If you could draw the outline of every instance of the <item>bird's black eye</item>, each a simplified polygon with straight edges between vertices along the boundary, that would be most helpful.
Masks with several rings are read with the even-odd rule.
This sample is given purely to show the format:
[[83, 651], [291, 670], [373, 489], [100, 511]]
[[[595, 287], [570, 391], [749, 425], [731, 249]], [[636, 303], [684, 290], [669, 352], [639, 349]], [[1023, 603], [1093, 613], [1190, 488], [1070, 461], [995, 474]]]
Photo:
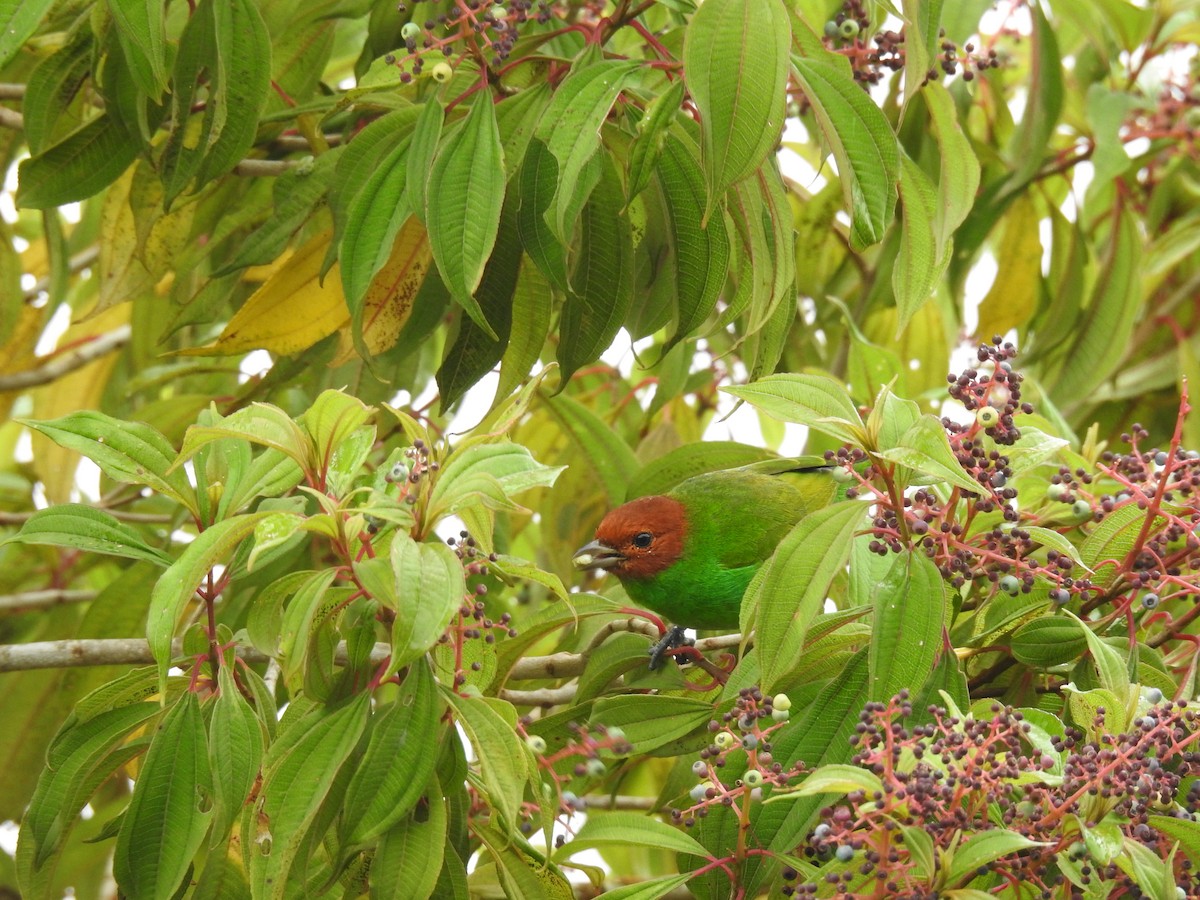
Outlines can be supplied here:
[[649, 532], [644, 531], [635, 535], [633, 539], [633, 543], [635, 547], [643, 549], [648, 548], [651, 544], [653, 540], [653, 535]]

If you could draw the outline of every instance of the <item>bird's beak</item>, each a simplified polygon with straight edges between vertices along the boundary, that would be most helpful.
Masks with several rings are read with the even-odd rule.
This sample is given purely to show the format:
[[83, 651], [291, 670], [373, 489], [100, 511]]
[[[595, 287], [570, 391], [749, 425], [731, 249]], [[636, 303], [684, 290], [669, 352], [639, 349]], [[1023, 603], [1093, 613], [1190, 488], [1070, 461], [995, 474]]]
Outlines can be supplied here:
[[593, 541], [577, 550], [572, 560], [575, 567], [579, 569], [612, 569], [625, 561], [625, 557], [618, 551], [599, 541]]

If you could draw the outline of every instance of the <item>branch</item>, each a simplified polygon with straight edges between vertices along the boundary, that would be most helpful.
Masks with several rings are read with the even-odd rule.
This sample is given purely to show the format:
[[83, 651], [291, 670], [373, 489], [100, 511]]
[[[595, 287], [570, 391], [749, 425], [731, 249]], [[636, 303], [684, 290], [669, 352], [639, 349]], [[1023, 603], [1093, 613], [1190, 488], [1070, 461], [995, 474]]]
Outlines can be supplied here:
[[131, 338], [131, 325], [125, 324], [85, 344], [56, 356], [37, 368], [9, 374], [0, 375], [0, 392], [24, 389], [50, 383], [88, 364], [109, 353], [124, 347]]
[[18, 83], [0, 83], [0, 100], [21, 99], [25, 96], [26, 90], [26, 85]]
[[577, 691], [577, 685], [573, 682], [559, 687], [530, 690], [501, 689], [499, 697], [515, 705], [527, 706], [546, 707], [568, 703], [574, 699]]
[[252, 177], [259, 176], [277, 176], [297, 167], [302, 163], [298, 160], [244, 159], [234, 167], [234, 173], [239, 175]]
[[30, 591], [0, 596], [0, 612], [23, 612], [66, 604], [90, 601], [98, 595], [97, 591], [85, 590], [47, 589]]
[[[13, 645], [0, 645], [0, 672], [102, 665], [149, 665], [155, 662], [145, 639], [81, 639], [73, 640], [38, 642]], [[254, 648], [239, 646], [236, 651], [238, 657], [249, 663], [266, 662], [269, 656]], [[377, 643], [371, 653], [371, 662], [381, 663], [390, 655], [391, 647], [385, 643]], [[343, 664], [347, 661], [346, 644], [342, 641], [336, 651], [335, 660]], [[182, 642], [177, 640], [172, 645], [172, 655], [182, 655]]]
[[[99, 245], [97, 244], [86, 248], [70, 257], [68, 261], [68, 269], [71, 274], [77, 273], [91, 265], [99, 257]], [[38, 280], [23, 296], [26, 303], [36, 300], [41, 293], [47, 291], [50, 285], [50, 276], [48, 275]]]
[[[523, 658], [515, 664], [509, 674], [509, 680], [529, 680], [551, 678], [565, 678], [577, 676], [582, 673], [587, 661], [587, 654], [581, 653], [561, 652], [545, 656]], [[695, 649], [702, 653], [733, 648], [739, 645], [743, 639], [740, 634], [729, 634], [696, 640]], [[522, 693], [536, 694], [536, 691]]]
[[6, 107], [0, 106], [0, 127], [4, 127], [13, 130], [23, 130], [24, 125], [23, 116], [19, 113]]

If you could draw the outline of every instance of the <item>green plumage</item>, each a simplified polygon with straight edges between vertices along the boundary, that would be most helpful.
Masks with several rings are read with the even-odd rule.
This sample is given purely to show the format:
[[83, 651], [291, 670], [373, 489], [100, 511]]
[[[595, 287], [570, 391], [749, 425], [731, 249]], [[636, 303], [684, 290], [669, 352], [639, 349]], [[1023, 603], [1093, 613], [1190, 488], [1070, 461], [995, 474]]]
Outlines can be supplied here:
[[737, 629], [742, 596], [756, 571], [772, 555], [779, 542], [808, 511], [825, 506], [832, 500], [836, 486], [827, 469], [794, 470], [794, 463], [772, 461], [766, 465], [703, 474], [685, 480], [665, 495], [683, 504], [687, 522], [682, 556], [668, 567], [648, 578], [621, 578], [631, 601], [660, 613], [673, 623], [700, 629]]

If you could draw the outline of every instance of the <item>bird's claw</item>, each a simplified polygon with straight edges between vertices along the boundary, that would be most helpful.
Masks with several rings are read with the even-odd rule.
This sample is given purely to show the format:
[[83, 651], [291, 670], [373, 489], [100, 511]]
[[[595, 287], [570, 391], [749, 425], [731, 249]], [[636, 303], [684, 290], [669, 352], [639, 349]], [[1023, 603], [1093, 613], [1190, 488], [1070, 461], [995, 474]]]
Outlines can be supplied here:
[[656, 670], [661, 667], [664, 658], [682, 647], [690, 647], [694, 641], [687, 638], [683, 627], [675, 625], [667, 629], [661, 639], [651, 648], [649, 666], [650, 670]]

